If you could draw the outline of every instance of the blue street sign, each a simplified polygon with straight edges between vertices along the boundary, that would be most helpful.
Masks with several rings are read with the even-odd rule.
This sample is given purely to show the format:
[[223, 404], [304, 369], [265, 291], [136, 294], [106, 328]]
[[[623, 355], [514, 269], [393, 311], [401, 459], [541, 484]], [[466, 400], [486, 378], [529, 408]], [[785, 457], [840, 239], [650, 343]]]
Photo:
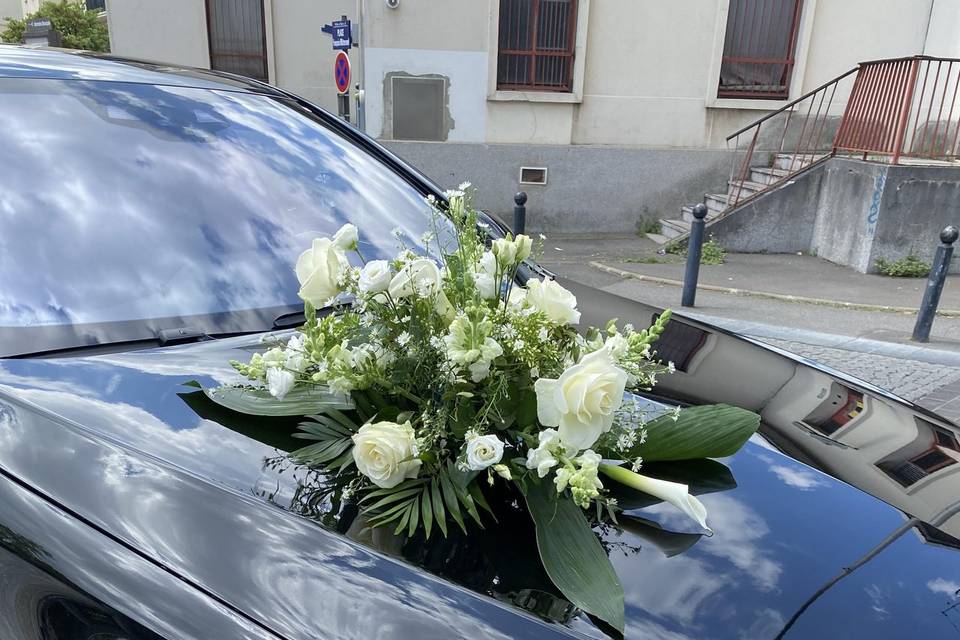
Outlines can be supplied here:
[[352, 47], [351, 23], [350, 20], [335, 20], [332, 24], [332, 29], [333, 49], [348, 50]]

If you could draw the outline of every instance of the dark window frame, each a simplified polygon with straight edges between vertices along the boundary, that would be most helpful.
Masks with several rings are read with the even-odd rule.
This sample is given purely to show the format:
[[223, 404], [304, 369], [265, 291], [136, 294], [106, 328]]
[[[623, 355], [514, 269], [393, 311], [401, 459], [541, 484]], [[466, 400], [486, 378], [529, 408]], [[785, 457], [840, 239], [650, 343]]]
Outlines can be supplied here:
[[[717, 98], [784, 100], [788, 99], [795, 64], [800, 25], [804, 2], [800, 0], [790, 0], [793, 8], [787, 7], [789, 14], [771, 7], [768, 12], [766, 5], [752, 0], [731, 0], [725, 30]], [[723, 85], [724, 76], [746, 75], [738, 89], [733, 84]], [[774, 31], [782, 26], [789, 28], [778, 36]], [[764, 77], [766, 69], [768, 84], [759, 80]], [[746, 81], [750, 78], [757, 81], [752, 85]], [[769, 4], [774, 5], [774, 0], [768, 0]]]
[[254, 78], [266, 82], [270, 81], [270, 74], [267, 43], [266, 5], [265, 0], [259, 0], [261, 21], [261, 40], [262, 54], [224, 53], [214, 53], [211, 23], [211, 0], [204, 0], [208, 53], [211, 70], [227, 71], [218, 67], [215, 58], [236, 57], [251, 59], [262, 59], [263, 76]]
[[[498, 27], [497, 90], [507, 90], [567, 93], [573, 92], [573, 83], [579, 11], [578, 0], [568, 0], [568, 12], [564, 22], [559, 16], [555, 17], [556, 22], [552, 26], [557, 29], [566, 28], [564, 49], [542, 49], [538, 47], [541, 1], [550, 2], [552, 0], [529, 0], [530, 7], [524, 39], [530, 44], [527, 48], [509, 48], [504, 45], [514, 36], [519, 40], [521, 25], [518, 19], [516, 32], [511, 33], [512, 19], [511, 7], [516, 0], [500, 0]], [[549, 60], [559, 59], [560, 63], [553, 82], [537, 82], [537, 65]], [[527, 82], [514, 82], [500, 79], [504, 75], [509, 75], [510, 64], [520, 64], [515, 70], [520, 71], [525, 63]], [[508, 71], [502, 73], [505, 64]]]

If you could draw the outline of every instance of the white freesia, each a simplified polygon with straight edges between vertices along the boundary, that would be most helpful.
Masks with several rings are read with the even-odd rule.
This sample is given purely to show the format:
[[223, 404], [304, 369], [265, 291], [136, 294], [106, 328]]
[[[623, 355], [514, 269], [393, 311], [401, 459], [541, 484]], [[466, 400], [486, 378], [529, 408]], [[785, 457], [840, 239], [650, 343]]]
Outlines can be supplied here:
[[487, 299], [492, 299], [496, 298], [498, 294], [496, 277], [497, 273], [497, 262], [496, 258], [492, 252], [486, 250], [481, 257], [474, 274], [476, 284], [482, 298]]
[[392, 279], [388, 287], [389, 295], [395, 299], [401, 299], [413, 295], [427, 296], [437, 291], [440, 287], [442, 278], [440, 270], [433, 260], [426, 258], [417, 258], [407, 263]]
[[591, 447], [600, 435], [611, 428], [616, 410], [621, 406], [628, 375], [616, 366], [609, 350], [602, 348], [583, 357], [578, 364], [568, 367], [558, 379], [540, 378], [533, 384], [537, 397], [538, 420], [545, 426], [558, 427], [561, 440], [566, 444], [581, 450]]
[[357, 469], [377, 486], [386, 489], [392, 488], [400, 484], [403, 480], [416, 477], [421, 465], [417, 449], [414, 430], [409, 422], [402, 424], [385, 421], [363, 425], [352, 438], [354, 443], [353, 456]]
[[653, 478], [641, 475], [623, 467], [602, 463], [599, 467], [601, 472], [616, 481], [673, 505], [694, 520], [703, 528], [711, 534], [713, 533], [706, 522], [707, 510], [700, 500], [689, 493], [689, 489], [687, 485]]
[[617, 333], [609, 337], [608, 337], [604, 344], [605, 347], [610, 351], [614, 358], [618, 360], [626, 354], [629, 347], [629, 344], [627, 340], [623, 335]]
[[563, 455], [568, 456], [576, 454], [576, 450], [566, 446], [561, 440], [560, 435], [556, 430], [547, 428], [541, 431], [538, 436], [539, 440], [539, 447], [528, 449], [526, 464], [527, 469], [536, 469], [540, 478], [545, 477], [553, 467], [559, 463], [557, 456]]
[[295, 377], [294, 373], [279, 367], [270, 367], [266, 369], [267, 390], [270, 394], [281, 401], [289, 391], [293, 388], [295, 381]]
[[580, 319], [580, 312], [576, 309], [577, 301], [575, 296], [569, 291], [554, 281], [547, 279], [542, 280], [532, 279], [527, 282], [527, 289], [526, 302], [535, 309], [544, 313], [549, 320], [557, 324], [578, 324]]
[[358, 230], [353, 224], [347, 223], [338, 230], [333, 237], [333, 243], [340, 248], [344, 250], [354, 250], [357, 248], [358, 236]]
[[498, 463], [502, 459], [504, 448], [504, 443], [495, 435], [474, 435], [467, 439], [465, 449], [465, 458], [467, 467], [471, 470], [476, 471], [480, 471]]
[[317, 308], [323, 307], [328, 301], [340, 293], [339, 283], [343, 272], [349, 265], [341, 247], [337, 246], [330, 238], [318, 238], [313, 241], [311, 248], [301, 254], [296, 263], [295, 272], [301, 286], [298, 294], [300, 298]]
[[285, 350], [285, 368], [293, 372], [302, 373], [305, 369], [309, 365], [304, 348], [304, 335], [300, 333], [295, 333], [290, 339]]
[[371, 260], [361, 269], [357, 285], [360, 291], [366, 293], [379, 293], [387, 290], [391, 281], [392, 277], [389, 264], [386, 260]]

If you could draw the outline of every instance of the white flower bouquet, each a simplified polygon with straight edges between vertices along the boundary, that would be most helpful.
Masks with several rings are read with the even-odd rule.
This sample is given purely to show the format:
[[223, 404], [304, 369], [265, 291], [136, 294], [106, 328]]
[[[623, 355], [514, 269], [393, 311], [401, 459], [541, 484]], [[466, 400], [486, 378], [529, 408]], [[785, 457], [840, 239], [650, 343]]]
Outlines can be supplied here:
[[[347, 224], [331, 238], [317, 238], [295, 264], [306, 321], [300, 330], [247, 363], [232, 363], [253, 385], [212, 390], [209, 396], [232, 408], [261, 415], [308, 415], [297, 435], [312, 442], [292, 455], [296, 461], [338, 476], [372, 526], [389, 527], [398, 534], [422, 535], [494, 524], [494, 512], [483, 491], [502, 482], [523, 497], [535, 523], [541, 559], [552, 581], [570, 602], [623, 631], [623, 591], [612, 567], [590, 526], [591, 521], [617, 519], [618, 507], [604, 483], [618, 482], [675, 505], [706, 531], [706, 508], [683, 485], [638, 475], [644, 456], [664, 460], [729, 455], [757, 428], [756, 415], [719, 416], [731, 406], [684, 420], [684, 411], [649, 416], [651, 404], [633, 393], [649, 390], [672, 366], [659, 363], [652, 348], [670, 320], [669, 310], [645, 330], [611, 320], [602, 328], [581, 328], [575, 295], [550, 278], [517, 281], [520, 267], [537, 249], [529, 236], [488, 239], [466, 192], [448, 192], [448, 203], [427, 200], [434, 210], [435, 230], [424, 238], [429, 256], [402, 249], [394, 260], [364, 260], [355, 227]], [[454, 233], [445, 247], [440, 215], [453, 222]], [[712, 437], [692, 437], [710, 430]]]

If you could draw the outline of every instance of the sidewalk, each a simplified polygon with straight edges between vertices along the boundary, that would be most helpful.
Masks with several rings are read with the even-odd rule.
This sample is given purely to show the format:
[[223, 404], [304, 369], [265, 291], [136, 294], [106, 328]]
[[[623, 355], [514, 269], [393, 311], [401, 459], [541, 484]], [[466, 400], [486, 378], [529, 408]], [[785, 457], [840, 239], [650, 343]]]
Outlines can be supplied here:
[[542, 263], [563, 276], [627, 297], [673, 310], [760, 340], [844, 371], [938, 412], [946, 418], [960, 422], [960, 276], [949, 276], [939, 308], [949, 313], [936, 319], [930, 343], [918, 344], [909, 340], [926, 279], [900, 279], [860, 274], [815, 257], [790, 255], [728, 254], [725, 265], [702, 265], [695, 309], [680, 308], [684, 260], [681, 256], [658, 256], [655, 243], [633, 236], [564, 237], [547, 238]]

